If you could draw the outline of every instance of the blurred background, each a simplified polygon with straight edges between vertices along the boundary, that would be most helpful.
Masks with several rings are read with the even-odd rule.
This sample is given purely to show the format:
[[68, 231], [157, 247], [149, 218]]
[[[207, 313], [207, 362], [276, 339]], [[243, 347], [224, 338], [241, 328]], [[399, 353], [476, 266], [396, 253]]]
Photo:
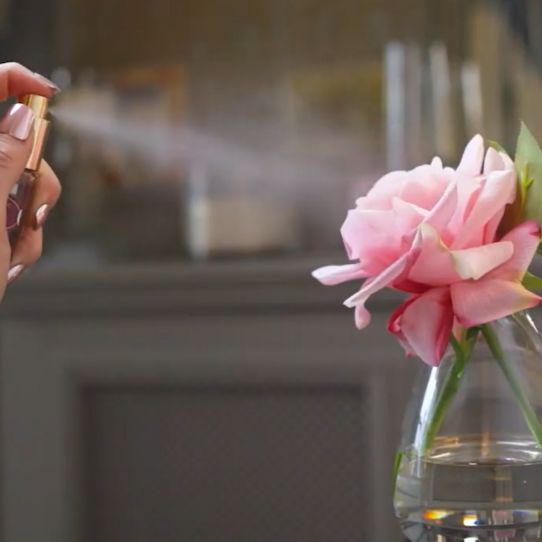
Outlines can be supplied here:
[[352, 314], [340, 305], [354, 285], [327, 290], [314, 283], [308, 273], [316, 266], [345, 260], [338, 232], [348, 207], [387, 169], [411, 167], [438, 154], [453, 166], [468, 138], [479, 131], [512, 151], [521, 118], [542, 138], [542, 4], [537, 0], [198, 0], [1, 0], [0, 5], [0, 47], [2, 61], [18, 61], [54, 79], [64, 90], [52, 106], [56, 126], [46, 154], [64, 183], [63, 199], [48, 223], [46, 248], [41, 263], [10, 290], [2, 308], [0, 335], [1, 494], [0, 531], [4, 542], [333, 541], [400, 541], [392, 515], [389, 477], [402, 414], [416, 367], [385, 334], [385, 319], [396, 299], [385, 295], [373, 305], [375, 323], [364, 335], [353, 330]]

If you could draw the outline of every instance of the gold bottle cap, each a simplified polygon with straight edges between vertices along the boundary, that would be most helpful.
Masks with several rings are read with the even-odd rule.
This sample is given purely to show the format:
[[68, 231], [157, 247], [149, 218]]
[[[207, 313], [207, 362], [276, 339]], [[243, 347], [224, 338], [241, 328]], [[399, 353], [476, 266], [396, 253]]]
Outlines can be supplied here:
[[50, 123], [47, 119], [47, 115], [49, 104], [49, 100], [41, 96], [29, 94], [19, 98], [19, 103], [23, 104], [30, 108], [34, 113], [35, 117], [33, 131], [34, 137], [33, 148], [29, 159], [26, 165], [26, 169], [34, 171], [38, 171], [40, 167], [47, 138]]

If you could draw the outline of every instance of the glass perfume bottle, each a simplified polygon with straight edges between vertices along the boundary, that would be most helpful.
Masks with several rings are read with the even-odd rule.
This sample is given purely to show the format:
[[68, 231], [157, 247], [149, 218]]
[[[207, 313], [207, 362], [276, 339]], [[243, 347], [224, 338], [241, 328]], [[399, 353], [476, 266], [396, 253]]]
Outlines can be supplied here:
[[35, 95], [25, 95], [18, 101], [33, 110], [35, 116], [33, 134], [33, 145], [31, 154], [27, 162], [25, 169], [18, 182], [13, 186], [7, 202], [6, 223], [10, 245], [13, 248], [17, 241], [26, 208], [30, 203], [32, 196], [34, 182], [38, 176], [49, 129], [50, 123], [47, 119], [48, 105], [48, 99], [44, 97]]

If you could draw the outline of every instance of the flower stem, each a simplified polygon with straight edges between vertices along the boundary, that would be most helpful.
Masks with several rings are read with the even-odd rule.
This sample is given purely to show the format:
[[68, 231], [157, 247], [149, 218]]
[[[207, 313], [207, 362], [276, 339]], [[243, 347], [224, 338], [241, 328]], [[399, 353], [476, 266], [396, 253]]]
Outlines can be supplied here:
[[464, 373], [465, 365], [470, 354], [471, 346], [464, 347], [452, 334], [450, 340], [455, 352], [455, 358], [451, 369], [447, 376], [439, 395], [429, 423], [422, 442], [422, 455], [425, 455], [432, 445], [435, 438], [441, 426], [449, 406], [457, 391], [461, 379]]
[[522, 412], [524, 419], [537, 443], [542, 448], [542, 427], [536, 413], [529, 402], [522, 388], [521, 384], [518, 380], [504, 353], [497, 335], [489, 324], [481, 326], [483, 335], [495, 359], [498, 363], [514, 394]]

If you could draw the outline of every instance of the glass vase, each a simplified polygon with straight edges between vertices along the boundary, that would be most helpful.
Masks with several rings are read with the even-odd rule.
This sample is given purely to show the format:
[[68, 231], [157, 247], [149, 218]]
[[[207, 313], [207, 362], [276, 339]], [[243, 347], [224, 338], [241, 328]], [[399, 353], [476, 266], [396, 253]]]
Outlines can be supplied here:
[[394, 474], [394, 506], [405, 535], [412, 541], [483, 541], [542, 540], [542, 403], [542, 340], [530, 317], [523, 312], [469, 331], [468, 348], [451, 348], [438, 368], [423, 367], [404, 421], [403, 436], [397, 456]]

